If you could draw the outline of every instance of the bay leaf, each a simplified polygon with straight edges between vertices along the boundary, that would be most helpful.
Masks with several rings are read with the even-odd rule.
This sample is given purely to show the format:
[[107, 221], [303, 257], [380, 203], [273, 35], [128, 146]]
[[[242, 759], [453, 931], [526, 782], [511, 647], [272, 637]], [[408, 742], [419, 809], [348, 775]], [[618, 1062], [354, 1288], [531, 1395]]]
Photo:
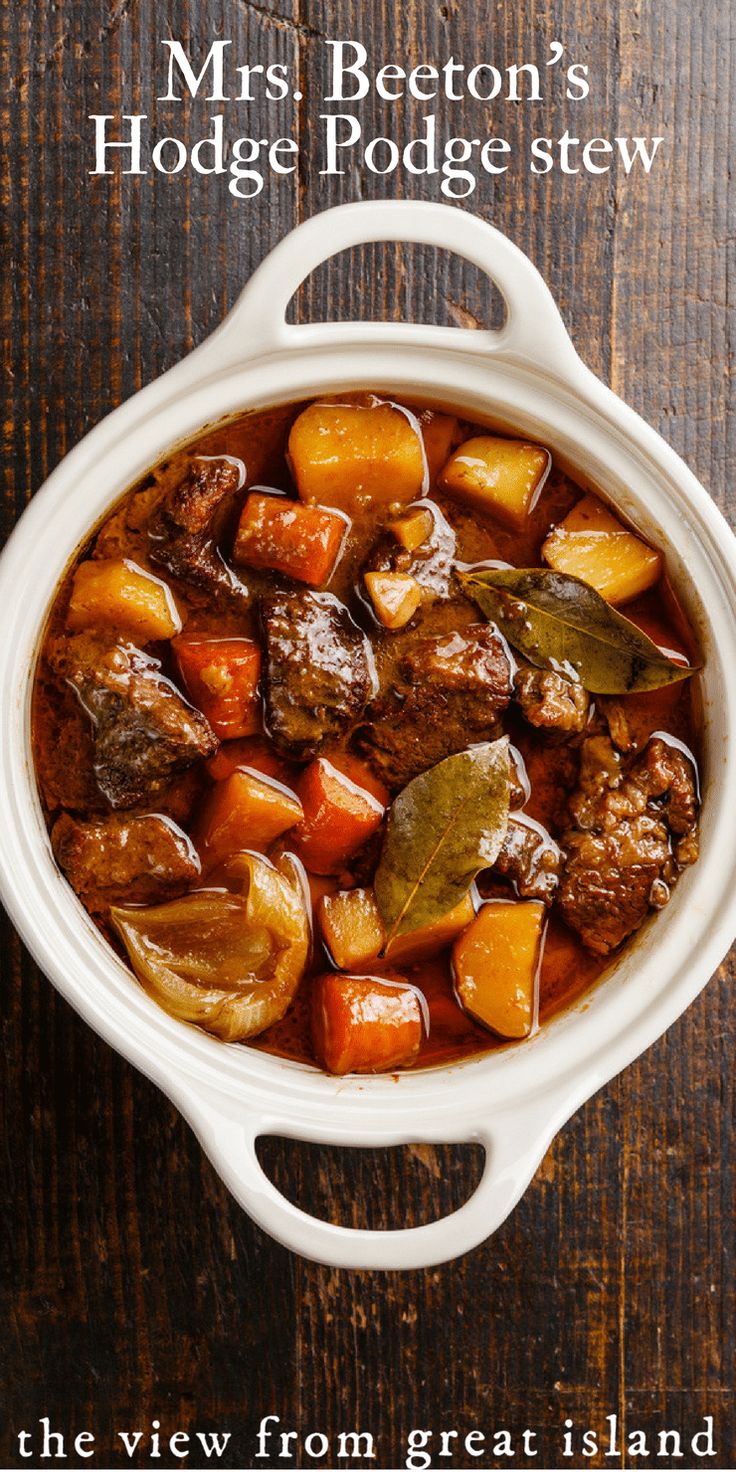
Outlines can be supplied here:
[[459, 574], [466, 594], [476, 602], [486, 617], [495, 622], [510, 644], [535, 665], [548, 668], [580, 682], [592, 693], [613, 695], [660, 688], [693, 675], [694, 667], [675, 664], [634, 624], [606, 602], [592, 586], [575, 577], [548, 569], [480, 568]]
[[493, 742], [479, 743], [447, 758], [413, 779], [397, 796], [389, 811], [383, 849], [374, 880], [376, 900], [389, 940], [441, 918], [465, 897], [478, 872], [494, 863], [506, 833], [510, 792], [510, 769], [507, 736]]

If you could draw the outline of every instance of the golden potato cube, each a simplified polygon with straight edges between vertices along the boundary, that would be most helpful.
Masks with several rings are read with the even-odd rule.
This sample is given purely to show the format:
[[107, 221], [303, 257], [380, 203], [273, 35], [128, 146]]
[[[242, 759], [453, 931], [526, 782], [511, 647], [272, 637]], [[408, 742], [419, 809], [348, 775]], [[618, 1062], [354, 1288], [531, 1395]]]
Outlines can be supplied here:
[[365, 574], [364, 580], [369, 593], [375, 614], [380, 623], [389, 630], [396, 630], [405, 626], [413, 616], [421, 601], [422, 593], [421, 586], [413, 576], [406, 574], [371, 572]]
[[384, 943], [385, 934], [372, 889], [358, 888], [351, 890], [339, 890], [333, 894], [326, 894], [319, 900], [317, 912], [322, 937], [335, 964], [340, 970], [350, 970], [376, 959]]
[[328, 507], [349, 508], [372, 501], [384, 504], [410, 501], [422, 494], [425, 484], [426, 462], [418, 425], [406, 414], [386, 402], [363, 406], [314, 403], [301, 413], [293, 424], [289, 438], [289, 456], [299, 495], [306, 501], [315, 500]]
[[587, 494], [576, 505], [564, 520], [550, 532], [542, 547], [542, 556], [553, 570], [577, 577], [591, 585], [611, 604], [618, 605], [634, 599], [658, 581], [662, 571], [662, 555], [623, 526], [598, 498]]
[[481, 510], [513, 529], [521, 529], [537, 500], [551, 465], [551, 457], [547, 449], [517, 440], [487, 435], [473, 438], [460, 445], [450, 458], [439, 477], [439, 486], [455, 498]]
[[431, 485], [435, 482], [453, 448], [457, 445], [461, 437], [459, 422], [456, 416], [433, 410], [424, 410], [419, 417]]
[[461, 1003], [476, 1020], [503, 1038], [518, 1039], [528, 1036], [535, 1022], [536, 1000], [536, 983], [546, 906], [539, 901], [491, 901], [483, 905], [473, 922], [456, 941], [453, 950], [453, 964], [456, 990]]
[[438, 919], [413, 931], [401, 935], [390, 941], [385, 952], [386, 959], [401, 964], [412, 964], [435, 954], [452, 941], [473, 922], [475, 912], [471, 896], [469, 892], [457, 905]]
[[67, 613], [67, 627], [74, 631], [95, 627], [111, 628], [134, 636], [144, 643], [171, 638], [182, 630], [182, 621], [168, 585], [130, 560], [123, 559], [84, 560], [75, 570]]
[[418, 506], [408, 510], [406, 514], [390, 524], [390, 530], [405, 550], [412, 553], [427, 540], [433, 531], [434, 521], [431, 511], [426, 507]]

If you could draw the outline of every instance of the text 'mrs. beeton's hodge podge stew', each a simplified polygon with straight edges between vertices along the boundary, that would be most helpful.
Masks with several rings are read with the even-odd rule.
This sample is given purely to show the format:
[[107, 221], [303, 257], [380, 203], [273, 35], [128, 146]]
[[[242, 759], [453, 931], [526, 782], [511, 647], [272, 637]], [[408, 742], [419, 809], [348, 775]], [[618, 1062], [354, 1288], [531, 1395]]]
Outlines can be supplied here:
[[245, 1042], [340, 1073], [385, 1071], [455, 1060], [530, 1036], [540, 1022], [584, 991], [669, 896], [681, 870], [697, 858], [697, 649], [666, 576], [663, 556], [596, 495], [575, 485], [542, 447], [486, 430], [449, 413], [366, 393], [246, 414], [207, 432], [154, 468], [97, 528], [58, 591], [46, 630], [34, 690], [33, 733], [36, 770], [56, 860], [85, 907], [149, 994], [169, 1013], [229, 1042]]

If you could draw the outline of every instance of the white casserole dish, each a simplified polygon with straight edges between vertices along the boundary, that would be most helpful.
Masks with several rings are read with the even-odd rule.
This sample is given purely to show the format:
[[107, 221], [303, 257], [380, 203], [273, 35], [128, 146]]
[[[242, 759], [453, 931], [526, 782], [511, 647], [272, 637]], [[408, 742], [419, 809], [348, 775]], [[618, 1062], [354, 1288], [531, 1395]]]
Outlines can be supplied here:
[[[225, 322], [200, 348], [104, 420], [64, 459], [24, 512], [0, 559], [0, 892], [16, 927], [41, 968], [82, 1016], [177, 1103], [236, 1199], [264, 1229], [297, 1253], [340, 1267], [392, 1269], [426, 1267], [466, 1252], [493, 1232], [517, 1203], [555, 1132], [579, 1105], [655, 1040], [702, 989], [736, 935], [736, 541], [711, 499], [671, 448], [582, 365], [545, 283], [527, 258], [494, 228], [458, 209], [431, 203], [352, 204], [314, 217], [286, 238], [258, 269]], [[147, 996], [100, 936], [55, 866], [38, 799], [30, 754], [30, 694], [38, 643], [57, 583], [79, 544], [120, 494], [179, 440], [234, 411], [367, 386], [460, 406], [474, 421], [500, 421], [543, 443], [597, 485], [667, 552], [670, 570], [702, 642], [704, 661], [704, 797], [701, 859], [681, 877], [671, 900], [582, 1004], [559, 1015], [528, 1043], [454, 1066], [388, 1077], [337, 1078], [245, 1047], [227, 1046], [167, 1016]], [[254, 1147], [258, 1135], [275, 1134], [339, 1145], [386, 1146], [408, 1142], [481, 1142], [487, 1157], [475, 1194], [454, 1214], [418, 1228], [380, 1232], [351, 1230], [314, 1219], [286, 1200], [263, 1174]], [[422, 242], [454, 251], [488, 273], [506, 299], [506, 323], [500, 331], [472, 331], [405, 324], [287, 325], [284, 312], [299, 283], [324, 259], [353, 245], [378, 240]]]

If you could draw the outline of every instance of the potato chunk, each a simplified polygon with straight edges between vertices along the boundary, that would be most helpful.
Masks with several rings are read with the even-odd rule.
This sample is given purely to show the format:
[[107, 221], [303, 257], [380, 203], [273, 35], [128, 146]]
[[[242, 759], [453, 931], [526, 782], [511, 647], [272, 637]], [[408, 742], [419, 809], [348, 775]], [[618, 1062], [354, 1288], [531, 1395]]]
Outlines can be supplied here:
[[423, 494], [426, 472], [426, 463], [422, 440], [415, 424], [407, 414], [387, 403], [369, 405], [312, 404], [294, 421], [289, 438], [289, 455], [299, 495], [306, 501], [321, 501], [324, 505], [347, 509], [368, 502], [389, 503], [410, 501]]
[[169, 639], [181, 631], [182, 622], [171, 592], [165, 583], [126, 558], [83, 561], [75, 571], [67, 614], [67, 627], [73, 631], [95, 628], [105, 628], [135, 636], [141, 643]]
[[322, 936], [335, 965], [343, 971], [363, 966], [377, 957], [384, 943], [384, 930], [372, 889], [357, 888], [324, 895], [318, 903], [318, 919]]
[[434, 528], [434, 519], [432, 513], [427, 506], [419, 505], [413, 508], [409, 508], [403, 516], [390, 524], [390, 530], [404, 549], [411, 553], [417, 550], [431, 535]]
[[265, 847], [303, 818], [302, 807], [296, 796], [276, 780], [245, 768], [238, 768], [229, 776], [215, 784], [205, 803], [198, 831], [198, 845], [209, 866], [240, 850]]
[[586, 495], [559, 525], [552, 530], [543, 544], [542, 555], [555, 571], [577, 577], [593, 586], [610, 604], [617, 605], [634, 599], [658, 581], [662, 570], [662, 555], [625, 528], [595, 496]]
[[390, 630], [396, 630], [405, 626], [417, 611], [422, 598], [422, 588], [414, 577], [408, 574], [385, 572], [367, 572], [364, 579], [376, 617], [383, 626]]
[[537, 500], [551, 465], [551, 456], [546, 449], [530, 443], [488, 435], [475, 437], [462, 443], [446, 463], [439, 480], [440, 487], [455, 498], [488, 513], [501, 523], [513, 529], [521, 529]]
[[389, 942], [385, 952], [386, 959], [401, 964], [413, 964], [435, 954], [452, 941], [473, 922], [475, 912], [471, 896], [469, 894], [449, 911], [438, 919], [414, 930], [401, 934]]
[[491, 901], [484, 905], [472, 923], [456, 941], [453, 950], [453, 963], [457, 995], [463, 1006], [480, 1023], [503, 1038], [518, 1039], [528, 1036], [534, 1023], [536, 981], [545, 908], [541, 901]]
[[457, 416], [433, 410], [423, 410], [419, 417], [431, 484], [435, 482], [453, 449], [462, 437]]

